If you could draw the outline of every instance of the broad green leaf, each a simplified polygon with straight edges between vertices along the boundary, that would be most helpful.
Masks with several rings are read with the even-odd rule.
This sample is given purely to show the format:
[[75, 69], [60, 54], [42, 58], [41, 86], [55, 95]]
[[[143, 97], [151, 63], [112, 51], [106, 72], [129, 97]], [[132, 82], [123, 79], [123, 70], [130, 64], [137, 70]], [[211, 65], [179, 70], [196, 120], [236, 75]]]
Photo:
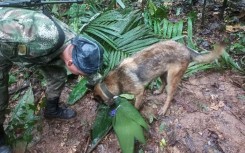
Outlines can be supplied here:
[[135, 107], [129, 102], [128, 101], [127, 99], [118, 97], [118, 99], [120, 102], [120, 107], [123, 107], [119, 110], [124, 113], [124, 115], [128, 117], [129, 118], [130, 118], [140, 125], [144, 127], [146, 129], [148, 129], [148, 126], [144, 119], [143, 119], [141, 115]]
[[140, 114], [133, 105], [128, 102], [127, 99], [118, 97], [115, 101], [116, 106], [116, 114], [113, 118], [112, 124], [116, 134], [119, 141], [119, 143], [123, 153], [133, 153], [135, 140], [137, 140], [141, 142], [142, 143], [146, 143], [143, 130], [143, 126], [147, 130], [148, 126], [143, 119]]
[[73, 89], [69, 95], [67, 103], [70, 105], [72, 105], [85, 95], [87, 91], [88, 90], [86, 86], [87, 80], [84, 78], [80, 80], [78, 84], [76, 84], [76, 85]]
[[136, 139], [140, 141], [141, 143], [145, 143], [144, 133], [143, 132], [142, 127], [135, 122], [129, 118], [128, 119], [122, 111], [119, 111], [123, 109], [123, 107], [119, 109], [118, 108], [117, 114], [114, 119], [113, 126], [114, 129], [118, 138], [119, 142], [121, 148], [123, 153], [133, 153], [134, 147], [134, 140]]
[[92, 145], [96, 145], [110, 130], [112, 126], [112, 117], [110, 117], [109, 112], [110, 112], [110, 108], [109, 107], [104, 105], [100, 105], [95, 121], [93, 124], [92, 129]]

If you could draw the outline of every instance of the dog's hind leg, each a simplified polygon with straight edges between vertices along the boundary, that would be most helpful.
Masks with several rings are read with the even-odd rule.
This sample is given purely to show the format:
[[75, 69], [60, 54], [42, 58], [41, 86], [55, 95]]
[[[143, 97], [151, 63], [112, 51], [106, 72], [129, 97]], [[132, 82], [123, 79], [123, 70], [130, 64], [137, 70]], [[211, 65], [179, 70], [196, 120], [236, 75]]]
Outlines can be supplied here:
[[166, 76], [167, 78], [167, 72], [163, 73], [160, 77], [160, 78], [162, 82], [162, 83], [159, 89], [153, 92], [154, 95], [157, 95], [163, 93], [163, 91], [167, 83]]
[[142, 107], [143, 100], [144, 88], [143, 86], [141, 90], [138, 90], [140, 91], [136, 94], [134, 94], [135, 96], [136, 101], [135, 99], [135, 106], [134, 104], [135, 108], [140, 109], [141, 105]]
[[172, 100], [175, 92], [179, 83], [180, 82], [182, 77], [184, 73], [187, 68], [188, 64], [187, 63], [185, 64], [179, 65], [181, 64], [176, 65], [176, 64], [171, 66], [168, 71], [167, 78], [167, 98], [163, 107], [159, 112], [159, 115], [164, 115], [169, 107]]

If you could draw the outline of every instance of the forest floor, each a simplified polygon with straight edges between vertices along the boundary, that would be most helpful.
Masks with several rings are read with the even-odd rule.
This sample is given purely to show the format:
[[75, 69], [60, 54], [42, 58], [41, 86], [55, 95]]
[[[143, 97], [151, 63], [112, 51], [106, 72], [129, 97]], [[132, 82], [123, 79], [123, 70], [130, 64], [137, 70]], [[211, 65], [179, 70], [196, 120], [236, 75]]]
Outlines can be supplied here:
[[[153, 95], [150, 90], [146, 90], [144, 98], [144, 103], [140, 112], [149, 125], [149, 131], [145, 131], [146, 144], [142, 144], [136, 143], [135, 152], [156, 153], [166, 152], [173, 153], [245, 153], [245, 147], [245, 76], [230, 70], [223, 71], [211, 71], [199, 72], [187, 78], [183, 79], [179, 86], [172, 103], [165, 117], [158, 116], [157, 112], [163, 105], [166, 98], [166, 94], [157, 95]], [[96, 116], [98, 103], [92, 99], [92, 92], [90, 92], [71, 107], [77, 111], [77, 115], [74, 119], [66, 120], [49, 120], [43, 119], [39, 122], [42, 126], [42, 130], [34, 132], [34, 138], [31, 144], [28, 145], [27, 152], [30, 153], [84, 153], [90, 148], [91, 138], [91, 128]], [[197, 26], [194, 38], [202, 38], [203, 41], [198, 46], [207, 49], [214, 43], [224, 36], [230, 35], [227, 31], [219, 32], [221, 24], [211, 13], [211, 17], [207, 16], [206, 28], [198, 29], [201, 28]], [[92, 153], [121, 153], [120, 147], [115, 133], [112, 130], [99, 144]], [[67, 84], [62, 93], [61, 102], [65, 102], [71, 90], [70, 84]], [[166, 146], [159, 145], [162, 140], [166, 140], [167, 144]]]
[[[165, 117], [159, 117], [157, 113], [159, 109], [163, 106], [163, 103], [166, 98], [165, 94], [155, 96], [149, 91], [145, 92], [144, 105], [140, 112], [148, 123], [150, 128], [144, 133], [147, 140], [146, 145], [136, 144], [135, 152], [142, 150], [146, 153], [159, 153], [163, 152], [180, 153], [243, 153], [245, 150], [244, 144], [245, 140], [245, 91], [239, 86], [243, 82], [244, 84], [245, 77], [226, 70], [225, 72], [202, 72], [192, 76], [182, 82], [179, 87], [171, 106]], [[42, 120], [42, 132], [36, 132], [32, 145], [27, 150], [31, 153], [83, 153], [88, 149], [91, 142], [91, 138], [90, 134], [93, 122], [96, 116], [96, 111], [98, 103], [91, 98], [91, 94], [86, 94], [88, 95], [71, 107], [78, 112], [76, 118], [67, 121], [55, 120]], [[120, 147], [115, 133], [112, 130], [101, 142], [92, 153], [120, 153]], [[160, 142], [162, 139], [166, 140], [168, 146], [161, 147]], [[66, 99], [65, 95], [69, 92], [69, 88], [66, 88], [63, 93], [63, 98]]]

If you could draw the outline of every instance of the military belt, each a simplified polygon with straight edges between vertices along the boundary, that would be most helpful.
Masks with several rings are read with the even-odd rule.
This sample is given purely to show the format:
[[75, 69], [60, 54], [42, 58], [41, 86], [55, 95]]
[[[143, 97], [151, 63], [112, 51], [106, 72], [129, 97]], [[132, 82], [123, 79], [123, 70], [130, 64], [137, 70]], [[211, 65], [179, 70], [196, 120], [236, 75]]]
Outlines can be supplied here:
[[1, 42], [0, 45], [0, 50], [3, 56], [12, 61], [12, 60], [15, 61], [17, 56], [24, 56], [29, 55], [29, 47], [25, 44], [18, 43], [14, 42]]

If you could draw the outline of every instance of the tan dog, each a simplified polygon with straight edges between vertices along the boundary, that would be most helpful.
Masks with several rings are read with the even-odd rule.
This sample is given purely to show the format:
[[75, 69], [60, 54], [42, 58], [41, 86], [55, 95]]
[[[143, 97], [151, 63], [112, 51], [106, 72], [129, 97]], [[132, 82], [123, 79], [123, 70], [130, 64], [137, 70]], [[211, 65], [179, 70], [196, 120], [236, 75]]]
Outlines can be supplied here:
[[213, 51], [206, 54], [199, 54], [186, 47], [185, 45], [169, 40], [170, 41], [165, 41], [154, 44], [133, 55], [132, 57], [125, 58], [121, 63], [104, 78], [103, 82], [97, 84], [94, 89], [94, 95], [95, 97], [99, 96], [106, 104], [111, 105], [112, 103], [112, 98], [117, 95], [124, 93], [130, 93], [134, 95], [136, 99], [135, 103], [135, 107], [139, 109], [142, 103], [142, 99], [145, 88], [154, 78], [160, 77], [162, 81], [162, 85], [156, 93], [161, 94], [167, 84], [167, 98], [163, 107], [160, 111], [160, 115], [164, 115], [166, 112], [174, 95], [177, 86], [185, 72], [190, 62], [193, 61], [200, 63], [204, 63], [211, 62], [220, 56], [224, 50], [224, 45], [218, 45]]

